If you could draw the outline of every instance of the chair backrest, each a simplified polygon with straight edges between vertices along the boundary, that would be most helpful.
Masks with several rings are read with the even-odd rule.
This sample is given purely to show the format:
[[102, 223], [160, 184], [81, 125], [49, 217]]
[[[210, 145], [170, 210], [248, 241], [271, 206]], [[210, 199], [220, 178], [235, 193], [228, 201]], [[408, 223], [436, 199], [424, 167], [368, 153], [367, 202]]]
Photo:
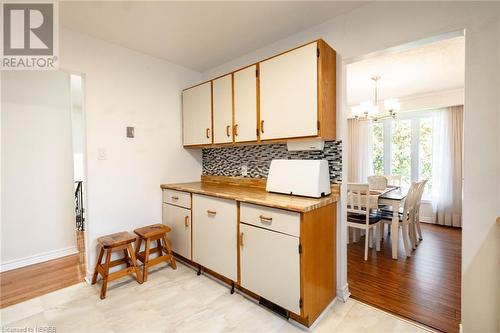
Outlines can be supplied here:
[[353, 213], [367, 216], [366, 217], [366, 223], [369, 224], [369, 220], [370, 210], [378, 208], [378, 195], [371, 195], [370, 192], [369, 184], [357, 183], [348, 183], [347, 188], [347, 213]]
[[412, 182], [412, 183], [409, 189], [403, 205], [403, 220], [412, 218], [415, 211], [416, 202], [419, 192], [421, 186], [421, 182]]
[[373, 175], [374, 176], [370, 176], [366, 179], [368, 180], [369, 188], [372, 190], [384, 190], [387, 188], [388, 182], [386, 177], [385, 176], [381, 176]]
[[401, 186], [401, 175], [384, 175], [384, 176], [387, 180], [388, 181], [388, 185], [400, 187], [398, 186]]
[[419, 186], [418, 191], [416, 195], [415, 202], [415, 212], [417, 215], [420, 208], [422, 197], [425, 190], [425, 186], [428, 181], [428, 179], [423, 179], [422, 181], [421, 179]]

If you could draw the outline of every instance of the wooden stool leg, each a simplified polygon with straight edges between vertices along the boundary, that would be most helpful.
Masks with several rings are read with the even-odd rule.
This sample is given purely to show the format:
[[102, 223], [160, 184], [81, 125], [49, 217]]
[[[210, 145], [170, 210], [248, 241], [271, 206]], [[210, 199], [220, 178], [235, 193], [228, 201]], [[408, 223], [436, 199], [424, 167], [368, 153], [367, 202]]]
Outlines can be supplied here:
[[128, 260], [132, 257], [129, 254], [128, 250], [127, 249], [123, 249], [124, 257], [124, 258], [126, 261], [126, 267], [130, 267], [131, 266], [130, 263], [131, 260]]
[[146, 239], [145, 246], [144, 256], [143, 267], [143, 281], [145, 282], [147, 281], [148, 273], [148, 267], [150, 247], [150, 239]]
[[100, 298], [103, 299], [106, 297], [107, 286], [109, 271], [109, 267], [112, 250], [110, 249], [106, 249], [106, 260], [104, 266], [104, 272], [103, 281], [101, 289]]
[[136, 279], [138, 283], [142, 284], [143, 282], [143, 278], [139, 269], [137, 265], [137, 262], [135, 253], [131, 245], [130, 244], [127, 246], [129, 253], [130, 251], [130, 256], [132, 264], [133, 267], [136, 275]]
[[164, 234], [162, 238], [165, 244], [165, 247], [168, 255], [170, 255], [170, 263], [171, 267], [175, 270], [176, 268], [176, 264], [175, 259], [171, 250], [169, 242], [165, 234]]
[[100, 250], [95, 267], [94, 274], [93, 272], [92, 285], [93, 285], [96, 283], [98, 274], [98, 267], [101, 263], [104, 252], [104, 250], [101, 246]]
[[136, 254], [139, 253], [142, 245], [142, 238], [140, 237], [138, 237], [137, 243], [135, 245], [135, 252]]
[[158, 253], [158, 257], [161, 257], [163, 254], [163, 248], [161, 242], [161, 240], [159, 239], [155, 242], [157, 243], [157, 247], [159, 251]]

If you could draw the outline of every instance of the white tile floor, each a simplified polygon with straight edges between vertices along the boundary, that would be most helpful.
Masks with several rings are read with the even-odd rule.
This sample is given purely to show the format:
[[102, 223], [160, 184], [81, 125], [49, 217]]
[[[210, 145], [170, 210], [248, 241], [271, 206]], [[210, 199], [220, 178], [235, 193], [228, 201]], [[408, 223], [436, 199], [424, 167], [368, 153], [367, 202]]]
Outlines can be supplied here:
[[[93, 286], [83, 283], [73, 286], [18, 304], [0, 310], [0, 321], [3, 333], [8, 328], [18, 328], [55, 327], [57, 332], [304, 332], [291, 323], [237, 293], [231, 295], [226, 287], [205, 276], [197, 276], [195, 271], [179, 263], [176, 271], [166, 267], [160, 267], [153, 270], [145, 284], [140, 285], [130, 278], [110, 282], [106, 300], [99, 300], [100, 284]], [[320, 323], [315, 327], [314, 332], [426, 332], [426, 330], [413, 324], [349, 298], [346, 303], [338, 302], [328, 312]]]

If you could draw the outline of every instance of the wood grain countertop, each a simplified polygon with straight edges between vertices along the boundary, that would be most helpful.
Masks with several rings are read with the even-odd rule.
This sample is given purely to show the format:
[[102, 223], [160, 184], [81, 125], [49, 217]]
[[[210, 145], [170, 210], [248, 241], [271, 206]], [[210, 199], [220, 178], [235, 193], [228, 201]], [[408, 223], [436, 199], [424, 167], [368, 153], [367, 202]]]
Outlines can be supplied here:
[[213, 196], [221, 198], [232, 199], [237, 201], [261, 205], [276, 208], [299, 212], [308, 212], [321, 207], [337, 202], [339, 199], [340, 190], [339, 185], [332, 185], [332, 194], [321, 198], [312, 198], [272, 193], [266, 192], [265, 188], [207, 181], [172, 184], [162, 184], [161, 189], [169, 189]]

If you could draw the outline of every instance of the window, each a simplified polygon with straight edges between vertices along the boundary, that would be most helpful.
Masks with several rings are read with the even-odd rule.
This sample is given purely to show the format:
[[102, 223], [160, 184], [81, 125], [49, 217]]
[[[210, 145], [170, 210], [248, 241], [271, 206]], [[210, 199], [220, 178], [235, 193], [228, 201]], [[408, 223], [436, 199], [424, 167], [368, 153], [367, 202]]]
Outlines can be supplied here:
[[372, 124], [372, 138], [373, 148], [372, 152], [373, 168], [374, 174], [382, 175], [385, 174], [397, 174], [402, 176], [402, 186], [409, 187], [412, 181], [416, 181], [420, 179], [427, 178], [428, 180], [424, 194], [424, 198], [430, 199], [432, 184], [433, 112], [439, 112], [436, 110], [431, 111], [404, 114], [400, 114], [396, 119], [386, 119]]

